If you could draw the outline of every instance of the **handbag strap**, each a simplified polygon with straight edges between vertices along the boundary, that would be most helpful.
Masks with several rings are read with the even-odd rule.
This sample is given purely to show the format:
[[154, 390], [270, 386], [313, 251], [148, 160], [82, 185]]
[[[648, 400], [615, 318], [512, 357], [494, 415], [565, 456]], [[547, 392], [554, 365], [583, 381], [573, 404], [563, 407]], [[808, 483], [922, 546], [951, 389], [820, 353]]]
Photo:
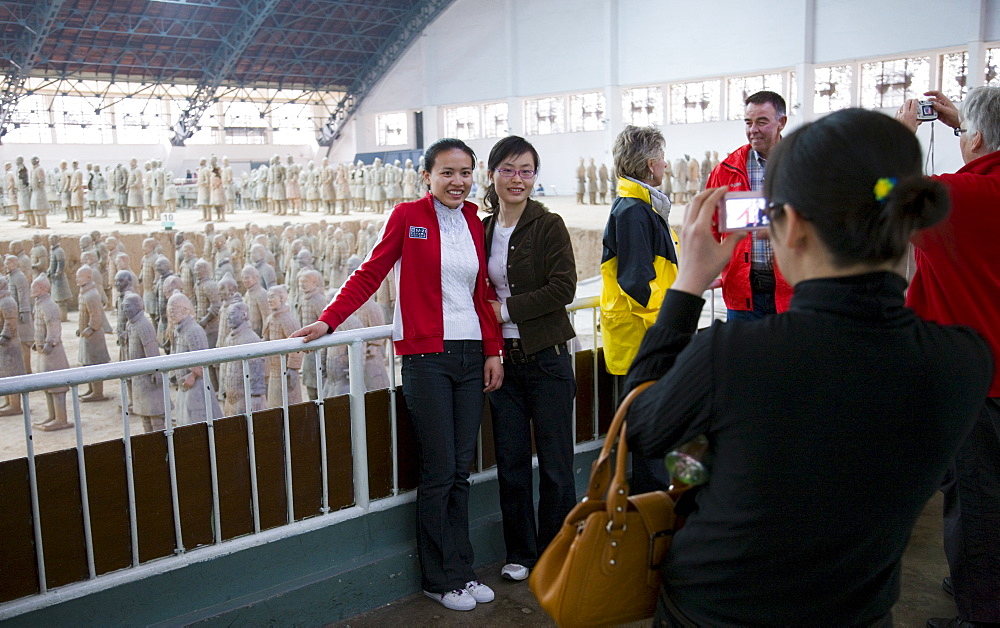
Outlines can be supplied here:
[[611, 482], [610, 456], [616, 441], [620, 441], [619, 456], [622, 461], [622, 473], [621, 484], [625, 484], [624, 477], [624, 456], [627, 452], [623, 429], [629, 406], [644, 390], [653, 384], [657, 380], [651, 380], [642, 383], [637, 386], [627, 395], [618, 408], [606, 435], [604, 444], [598, 457], [593, 464], [586, 499], [590, 500], [599, 499], [604, 499]]

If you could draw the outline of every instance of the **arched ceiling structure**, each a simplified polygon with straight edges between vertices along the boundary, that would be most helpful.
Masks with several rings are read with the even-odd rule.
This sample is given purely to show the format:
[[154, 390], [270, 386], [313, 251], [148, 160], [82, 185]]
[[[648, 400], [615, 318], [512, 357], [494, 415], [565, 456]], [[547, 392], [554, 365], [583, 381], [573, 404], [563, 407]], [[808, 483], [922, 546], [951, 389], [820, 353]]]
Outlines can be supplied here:
[[0, 0], [0, 49], [5, 52], [2, 62], [3, 83], [0, 87], [0, 135], [5, 131], [11, 112], [25, 92], [27, 78], [82, 79], [196, 85], [183, 116], [174, 125], [172, 141], [181, 146], [221, 88], [243, 87], [341, 92], [345, 94], [321, 131], [320, 144], [330, 144], [367, 94], [430, 22], [454, 0]]

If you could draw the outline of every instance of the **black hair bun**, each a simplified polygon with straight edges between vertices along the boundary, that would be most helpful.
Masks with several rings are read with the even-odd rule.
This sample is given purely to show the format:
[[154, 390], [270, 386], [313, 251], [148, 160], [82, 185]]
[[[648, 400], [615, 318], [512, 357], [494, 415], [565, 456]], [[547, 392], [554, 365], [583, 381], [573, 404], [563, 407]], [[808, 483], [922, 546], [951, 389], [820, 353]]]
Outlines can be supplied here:
[[897, 183], [889, 196], [887, 210], [901, 218], [911, 223], [915, 231], [928, 228], [938, 223], [946, 217], [950, 209], [951, 203], [946, 187], [936, 180], [922, 176], [912, 176], [901, 180]]

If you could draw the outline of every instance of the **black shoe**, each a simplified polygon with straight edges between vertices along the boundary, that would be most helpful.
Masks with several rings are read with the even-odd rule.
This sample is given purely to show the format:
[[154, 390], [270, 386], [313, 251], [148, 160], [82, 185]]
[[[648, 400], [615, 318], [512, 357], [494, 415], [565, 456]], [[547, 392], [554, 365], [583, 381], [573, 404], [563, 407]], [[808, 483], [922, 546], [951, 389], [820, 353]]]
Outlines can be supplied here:
[[954, 592], [951, 575], [942, 579], [941, 587], [945, 593], [951, 596], [954, 596]]
[[977, 628], [980, 624], [968, 621], [962, 620], [958, 617], [953, 618], [932, 618], [927, 620], [927, 628]]

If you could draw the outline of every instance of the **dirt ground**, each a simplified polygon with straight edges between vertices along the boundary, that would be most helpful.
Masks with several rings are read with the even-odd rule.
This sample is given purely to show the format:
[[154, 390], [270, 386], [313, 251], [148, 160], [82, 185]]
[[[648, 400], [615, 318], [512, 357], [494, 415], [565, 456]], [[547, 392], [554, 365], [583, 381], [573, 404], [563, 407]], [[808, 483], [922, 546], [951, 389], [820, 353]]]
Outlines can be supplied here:
[[[71, 282], [79, 263], [79, 236], [98, 230], [104, 236], [115, 235], [131, 256], [133, 270], [138, 271], [142, 239], [150, 235], [157, 239], [168, 259], [174, 260], [173, 234], [179, 230], [194, 242], [200, 252], [204, 223], [199, 222], [200, 210], [183, 209], [176, 212], [176, 224], [172, 232], [163, 230], [159, 223], [147, 222], [143, 225], [115, 224], [116, 216], [87, 218], [83, 224], [63, 223], [62, 211], [48, 216], [49, 230], [24, 229], [24, 222], [12, 222], [0, 217], [0, 254], [7, 254], [11, 240], [30, 239], [33, 234], [59, 234], [67, 254], [67, 275]], [[578, 274], [582, 279], [598, 273], [602, 233], [610, 205], [578, 206], [571, 197], [545, 197], [541, 199], [555, 212], [561, 214], [570, 230], [577, 256]], [[105, 382], [106, 401], [78, 404], [85, 444], [121, 438], [123, 434], [120, 383], [116, 380]], [[217, 233], [231, 226], [238, 227], [242, 238], [250, 221], [262, 226], [290, 223], [318, 223], [323, 220], [357, 232], [363, 220], [381, 223], [385, 216], [366, 212], [342, 216], [328, 216], [317, 213], [304, 213], [300, 216], [277, 216], [241, 210], [230, 216], [228, 222], [215, 224]], [[24, 419], [19, 416], [0, 417], [0, 461], [26, 456]], [[76, 434], [74, 429], [46, 433], [34, 428], [32, 438], [35, 454], [76, 447]], [[62, 324], [62, 336], [70, 366], [77, 366], [78, 338], [75, 334], [78, 324], [78, 312], [69, 312], [69, 321]], [[44, 392], [30, 394], [29, 407], [32, 421], [43, 420], [47, 412]], [[118, 354], [114, 334], [107, 334], [106, 338], [112, 359], [116, 361]], [[72, 395], [67, 393], [67, 415], [73, 422], [74, 410]], [[129, 427], [133, 434], [142, 432], [141, 420], [133, 419]], [[116, 322], [116, 312], [108, 310], [107, 314], [113, 329]]]

